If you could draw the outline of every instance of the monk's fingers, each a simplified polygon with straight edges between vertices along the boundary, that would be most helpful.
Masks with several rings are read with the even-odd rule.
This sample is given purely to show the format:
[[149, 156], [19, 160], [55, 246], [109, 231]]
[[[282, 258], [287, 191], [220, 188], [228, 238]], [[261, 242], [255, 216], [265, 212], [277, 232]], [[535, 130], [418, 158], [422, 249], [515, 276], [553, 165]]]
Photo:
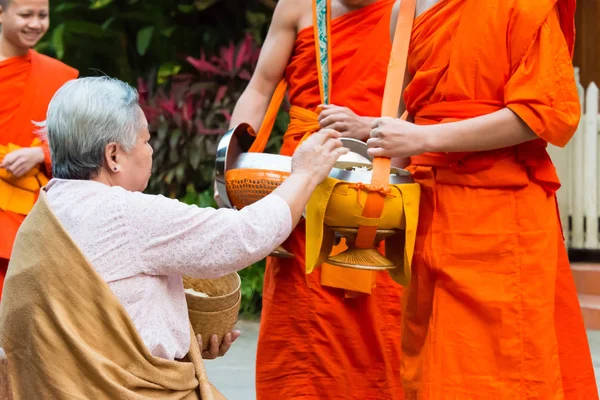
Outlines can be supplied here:
[[333, 127], [332, 127], [335, 123], [340, 122], [347, 120], [348, 116], [344, 114], [339, 112], [335, 112], [328, 115], [323, 118], [319, 121], [320, 128], [324, 128], [328, 127], [334, 129]]
[[18, 160], [15, 162], [14, 162], [8, 166], [6, 168], [8, 172], [17, 177], [21, 169], [22, 162]]
[[380, 117], [382, 118], [377, 118], [373, 120], [371, 124], [371, 128], [375, 129], [376, 128], [380, 128], [388, 126], [398, 120], [394, 119], [396, 118], [386, 117]]
[[331, 111], [329, 107], [329, 105], [319, 105], [317, 108], [317, 114], [318, 112], [317, 120], [319, 123], [325, 118], [330, 115], [331, 115]]
[[383, 136], [383, 132], [381, 128], [377, 127], [375, 128], [373, 128], [370, 132], [370, 138], [379, 138]]
[[334, 123], [329, 127], [339, 132], [347, 132], [349, 129], [348, 123], [344, 121], [339, 121]]
[[9, 167], [18, 159], [14, 154], [10, 153], [6, 155], [0, 164], [0, 168], [7, 168]]
[[381, 139], [377, 137], [373, 138], [369, 138], [366, 143], [368, 148], [375, 148], [384, 147], [384, 141]]
[[374, 129], [379, 128], [384, 122], [384, 118], [377, 118], [373, 120], [371, 124], [371, 128]]
[[17, 176], [15, 177], [20, 177], [26, 174], [30, 168], [27, 162], [27, 160], [20, 158], [19, 157], [11, 166], [13, 175]]
[[379, 147], [375, 147], [377, 148], [369, 148], [368, 150], [368, 154], [373, 157], [389, 157], [387, 150]]
[[17, 178], [19, 178], [23, 176], [27, 173], [27, 168], [21, 167], [16, 169], [11, 173]]

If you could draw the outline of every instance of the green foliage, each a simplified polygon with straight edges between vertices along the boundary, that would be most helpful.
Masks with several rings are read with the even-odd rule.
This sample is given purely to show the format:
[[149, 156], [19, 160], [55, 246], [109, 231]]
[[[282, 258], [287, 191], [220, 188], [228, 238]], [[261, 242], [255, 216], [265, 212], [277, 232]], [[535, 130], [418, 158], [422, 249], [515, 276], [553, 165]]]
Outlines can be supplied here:
[[[152, 135], [152, 145], [155, 150], [153, 175], [148, 190], [153, 193], [162, 193], [172, 197], [181, 197], [191, 183], [197, 191], [205, 190], [212, 184], [214, 163], [217, 144], [220, 137], [228, 128], [233, 108], [247, 84], [258, 59], [259, 50], [251, 35], [247, 34], [245, 38], [236, 45], [232, 44], [220, 48], [217, 54], [210, 55], [202, 48], [199, 58], [187, 57], [187, 61], [195, 70], [193, 74], [177, 73], [158, 86], [152, 84], [155, 80], [152, 75], [146, 79], [138, 79], [138, 90], [140, 94], [140, 102], [149, 122], [149, 128]], [[277, 148], [281, 135], [287, 124], [287, 116], [282, 112], [277, 121], [276, 132], [271, 142], [271, 148]]]
[[262, 307], [262, 295], [265, 264], [265, 259], [239, 272], [241, 277], [242, 285], [241, 289], [242, 297], [240, 313], [247, 316], [255, 316], [260, 315]]
[[260, 42], [264, 36], [275, 3], [269, 0], [186, 0], [180, 1], [160, 0], [56, 0], [51, 3], [51, 18], [52, 30], [37, 47], [38, 51], [54, 56], [79, 69], [83, 76], [103, 74], [116, 77], [134, 84], [136, 77], [146, 75], [149, 71], [162, 69], [169, 64], [182, 65], [181, 54], [193, 54], [201, 47], [212, 51], [232, 40], [237, 41], [247, 32]]

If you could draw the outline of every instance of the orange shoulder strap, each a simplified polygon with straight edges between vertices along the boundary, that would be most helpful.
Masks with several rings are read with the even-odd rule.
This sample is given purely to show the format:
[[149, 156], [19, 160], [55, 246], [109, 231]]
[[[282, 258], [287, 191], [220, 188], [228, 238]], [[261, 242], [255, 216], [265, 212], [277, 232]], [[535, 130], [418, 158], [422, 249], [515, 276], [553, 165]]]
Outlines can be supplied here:
[[287, 83], [284, 77], [279, 83], [275, 90], [258, 133], [248, 152], [255, 152], [262, 153], [267, 145], [277, 116], [287, 89]]
[[[382, 106], [382, 116], [396, 118], [400, 104], [410, 41], [416, 6], [416, 0], [401, 0], [388, 68]], [[391, 159], [386, 157], [376, 157], [373, 161], [371, 188], [376, 189], [368, 192], [362, 216], [368, 218], [376, 219], [381, 217], [386, 197], [379, 188], [384, 189], [388, 187], [391, 168]], [[360, 248], [369, 248], [373, 246], [378, 226], [359, 226], [356, 242], [356, 246]]]

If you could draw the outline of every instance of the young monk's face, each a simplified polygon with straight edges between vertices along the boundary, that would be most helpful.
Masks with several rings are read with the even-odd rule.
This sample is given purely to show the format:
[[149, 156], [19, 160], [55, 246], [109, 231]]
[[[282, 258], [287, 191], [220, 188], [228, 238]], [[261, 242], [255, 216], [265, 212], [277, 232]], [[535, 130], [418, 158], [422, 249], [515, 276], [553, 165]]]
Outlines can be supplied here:
[[2, 2], [8, 4], [0, 12], [0, 21], [2, 38], [14, 47], [21, 50], [31, 48], [35, 46], [47, 31], [49, 27], [49, 4], [48, 0], [10, 0], [7, 2]]

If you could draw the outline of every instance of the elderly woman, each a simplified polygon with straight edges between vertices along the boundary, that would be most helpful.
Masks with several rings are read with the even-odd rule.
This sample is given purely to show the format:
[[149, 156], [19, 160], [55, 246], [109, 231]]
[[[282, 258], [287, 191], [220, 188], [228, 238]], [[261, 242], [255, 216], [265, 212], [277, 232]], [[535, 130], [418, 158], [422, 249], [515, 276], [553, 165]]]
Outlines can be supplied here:
[[46, 126], [53, 163], [53, 176], [17, 235], [0, 312], [0, 344], [7, 354], [14, 398], [147, 398], [178, 399], [197, 398], [200, 379], [197, 374], [201, 361], [197, 342], [191, 333], [181, 275], [207, 278], [218, 277], [241, 269], [265, 257], [286, 239], [299, 220], [312, 191], [326, 176], [339, 156], [345, 153], [337, 132], [329, 130], [315, 134], [294, 154], [290, 177], [270, 195], [241, 211], [203, 209], [160, 196], [143, 194], [151, 173], [152, 149], [146, 120], [139, 106], [137, 92], [125, 83], [107, 78], [86, 78], [68, 82], [56, 94], [49, 105]]

